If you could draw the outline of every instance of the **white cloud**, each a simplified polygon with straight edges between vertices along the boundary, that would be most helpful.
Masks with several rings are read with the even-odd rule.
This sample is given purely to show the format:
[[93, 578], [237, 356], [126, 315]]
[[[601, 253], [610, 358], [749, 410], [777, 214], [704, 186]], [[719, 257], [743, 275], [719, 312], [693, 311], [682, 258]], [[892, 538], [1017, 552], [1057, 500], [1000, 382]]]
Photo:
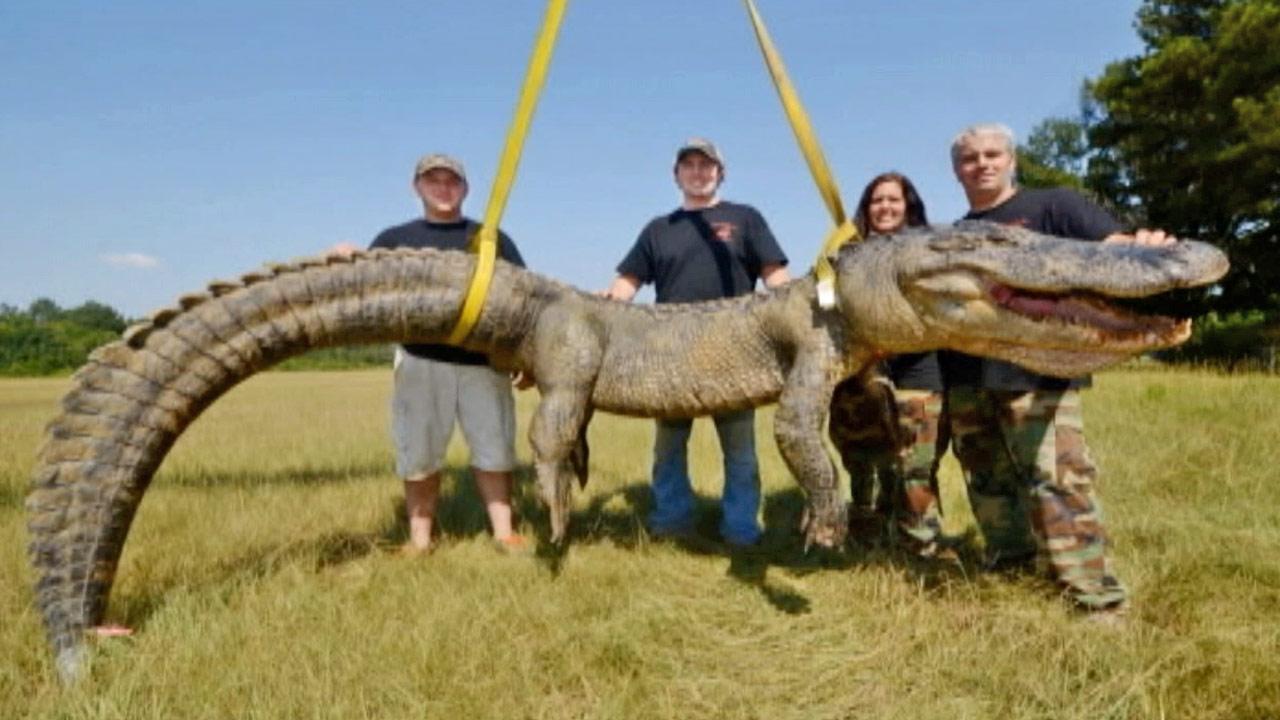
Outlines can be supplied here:
[[160, 263], [158, 258], [140, 253], [117, 253], [113, 254], [104, 254], [100, 255], [100, 259], [107, 264], [118, 267], [144, 268], [152, 268], [157, 267]]

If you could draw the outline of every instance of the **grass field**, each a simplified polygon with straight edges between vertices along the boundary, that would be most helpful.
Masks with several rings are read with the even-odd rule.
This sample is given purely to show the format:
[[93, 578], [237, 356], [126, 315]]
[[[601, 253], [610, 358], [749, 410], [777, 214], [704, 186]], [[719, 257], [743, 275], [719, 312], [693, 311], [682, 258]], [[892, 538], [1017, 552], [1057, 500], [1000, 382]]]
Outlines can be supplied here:
[[[59, 689], [32, 599], [22, 502], [35, 448], [67, 380], [0, 380], [0, 718], [1062, 718], [1280, 718], [1280, 412], [1280, 378], [1155, 369], [1104, 373], [1086, 396], [1086, 416], [1119, 570], [1135, 602], [1126, 626], [1108, 627], [1081, 621], [1038, 579], [923, 565], [884, 551], [804, 554], [793, 531], [803, 502], [770, 440], [771, 411], [758, 421], [768, 531], [761, 551], [747, 557], [650, 541], [642, 529], [652, 431], [649, 422], [599, 416], [591, 428], [593, 482], [576, 496], [572, 542], [566, 553], [551, 552], [527, 468], [520, 472], [522, 530], [543, 537], [538, 558], [503, 557], [491, 549], [459, 444], [451, 450], [442, 546], [428, 558], [403, 559], [392, 551], [404, 539], [400, 485], [393, 475], [386, 423], [389, 372], [271, 373], [255, 377], [214, 405], [179, 442], [154, 481], [133, 526], [107, 616], [137, 629], [133, 638], [97, 641], [90, 681], [72, 690]], [[719, 459], [712, 431], [698, 423], [692, 452], [708, 539], [714, 536]], [[964, 534], [972, 524], [953, 463], [943, 473], [948, 532]], [[520, 417], [526, 422], [535, 396], [524, 393]]]

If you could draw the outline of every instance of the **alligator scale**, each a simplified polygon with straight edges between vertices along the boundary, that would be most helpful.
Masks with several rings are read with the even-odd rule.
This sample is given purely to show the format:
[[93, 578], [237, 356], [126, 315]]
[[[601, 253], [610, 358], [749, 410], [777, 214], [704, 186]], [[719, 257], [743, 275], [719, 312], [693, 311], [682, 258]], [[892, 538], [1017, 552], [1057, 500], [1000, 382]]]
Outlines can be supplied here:
[[[564, 539], [573, 477], [586, 471], [580, 439], [593, 410], [658, 419], [699, 416], [778, 402], [774, 433], [785, 462], [807, 494], [805, 541], [832, 546], [844, 538], [845, 511], [821, 434], [833, 386], [885, 355], [946, 348], [1018, 362], [1038, 372], [1066, 377], [1080, 375], [1140, 353], [1177, 344], [1189, 336], [1189, 322], [1135, 314], [1108, 303], [1108, 298], [1135, 298], [1215, 281], [1228, 269], [1225, 255], [1207, 244], [1186, 241], [1158, 248], [1070, 241], [987, 224], [965, 224], [955, 228], [931, 228], [845, 247], [837, 259], [837, 308], [819, 309], [812, 275], [763, 294], [688, 305], [634, 306], [600, 298], [499, 261], [482, 315], [464, 347], [489, 354], [495, 367], [533, 372], [541, 395], [529, 429], [541, 496], [549, 504], [553, 539]], [[176, 439], [218, 396], [261, 369], [314, 348], [367, 343], [441, 342], [453, 328], [474, 266], [473, 256], [430, 250], [379, 250], [272, 265], [234, 281], [216, 282], [126, 331], [122, 340], [99, 348], [77, 373], [40, 451], [27, 504], [31, 558], [37, 579], [35, 595], [64, 680], [82, 674], [86, 630], [101, 622], [129, 527], [149, 482]]]

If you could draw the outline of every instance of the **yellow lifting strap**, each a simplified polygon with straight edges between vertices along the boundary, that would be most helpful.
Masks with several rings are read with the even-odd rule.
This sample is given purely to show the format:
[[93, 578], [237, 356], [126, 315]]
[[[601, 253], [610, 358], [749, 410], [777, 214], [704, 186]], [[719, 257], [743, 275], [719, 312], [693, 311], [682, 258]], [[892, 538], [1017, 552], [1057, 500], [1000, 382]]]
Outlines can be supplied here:
[[499, 225], [516, 173], [525, 139], [549, 66], [558, 32], [568, 0], [549, 0], [543, 23], [531, 57], [514, 117], [506, 138], [505, 145], [480, 229], [471, 241], [471, 251], [477, 254], [476, 266], [457, 322], [447, 341], [451, 345], [458, 345], [467, 338], [479, 317], [491, 283], [495, 262]]
[[827, 237], [815, 264], [815, 270], [818, 280], [818, 301], [823, 308], [834, 306], [834, 272], [829, 259], [843, 243], [860, 239], [857, 228], [846, 218], [839, 191], [830, 171], [811, 125], [797, 94], [790, 82], [779, 54], [772, 42], [753, 0], [744, 0], [756, 36], [763, 56], [787, 117], [821, 195], [833, 219], [834, 227]]

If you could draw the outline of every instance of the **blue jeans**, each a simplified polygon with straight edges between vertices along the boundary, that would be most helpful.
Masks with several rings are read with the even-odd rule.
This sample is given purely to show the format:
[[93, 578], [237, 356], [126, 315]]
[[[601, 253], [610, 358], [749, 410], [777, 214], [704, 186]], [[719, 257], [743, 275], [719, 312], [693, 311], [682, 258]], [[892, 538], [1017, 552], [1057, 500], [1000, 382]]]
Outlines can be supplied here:
[[[760, 538], [761, 531], [757, 518], [761, 499], [759, 473], [755, 448], [754, 410], [747, 410], [713, 417], [723, 456], [725, 481], [722, 499], [721, 535], [729, 544], [752, 545]], [[667, 421], [657, 420], [653, 472], [653, 507], [648, 519], [650, 530], [660, 534], [684, 533], [693, 529], [695, 500], [687, 468], [687, 446], [692, 426], [692, 419]]]

